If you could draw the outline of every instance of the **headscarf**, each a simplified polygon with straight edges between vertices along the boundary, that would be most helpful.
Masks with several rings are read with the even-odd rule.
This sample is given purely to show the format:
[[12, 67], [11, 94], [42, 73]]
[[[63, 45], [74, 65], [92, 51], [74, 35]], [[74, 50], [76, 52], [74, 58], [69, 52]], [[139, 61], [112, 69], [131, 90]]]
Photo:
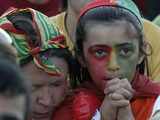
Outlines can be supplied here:
[[[12, 39], [12, 43], [17, 50], [18, 54], [18, 58], [20, 62], [26, 59], [31, 56], [32, 57], [34, 62], [38, 68], [40, 68], [46, 72], [50, 74], [58, 74], [60, 73], [60, 69], [56, 67], [55, 66], [50, 60], [47, 56], [43, 56], [39, 53], [41, 53], [49, 49], [56, 48], [66, 48], [65, 39], [64, 37], [54, 25], [50, 23], [49, 18], [40, 12], [32, 9], [30, 8], [26, 8], [28, 9], [13, 9], [9, 11], [6, 12], [0, 19], [0, 27], [8, 32]], [[18, 24], [17, 26], [16, 23], [18, 22], [22, 24], [22, 25], [28, 23], [32, 24], [30, 25], [32, 26], [27, 26], [28, 28], [19, 28]], [[27, 31], [24, 30], [27, 29], [30, 27], [31, 27], [35, 30], [25, 32]], [[29, 16], [24, 16], [27, 14]], [[16, 16], [19, 15], [19, 17]]]
[[104, 6], [113, 7], [117, 7], [122, 8], [126, 10], [135, 16], [139, 22], [142, 27], [142, 20], [139, 9], [137, 7], [135, 3], [131, 0], [95, 0], [93, 1], [88, 4], [83, 8], [82, 9], [80, 13], [78, 21], [84, 14], [85, 14], [90, 10], [95, 8]]

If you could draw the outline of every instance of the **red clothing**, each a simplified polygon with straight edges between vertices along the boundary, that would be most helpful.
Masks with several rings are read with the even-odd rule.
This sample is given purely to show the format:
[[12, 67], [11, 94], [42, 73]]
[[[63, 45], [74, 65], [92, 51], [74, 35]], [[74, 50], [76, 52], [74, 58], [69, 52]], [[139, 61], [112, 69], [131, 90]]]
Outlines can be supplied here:
[[[91, 82], [89, 85], [87, 82], [87, 84], [83, 86], [83, 90], [82, 88], [75, 90], [78, 91], [78, 92], [71, 97], [67, 98], [57, 111], [53, 114], [53, 119], [51, 120], [90, 120], [94, 114], [97, 108], [99, 108], [104, 96], [103, 94], [96, 94], [100, 92], [96, 92], [94, 86], [93, 88]], [[135, 120], [148, 120], [151, 115], [151, 114], [155, 101], [160, 93], [160, 86], [156, 84], [151, 81], [146, 77], [138, 74], [135, 78], [132, 83], [132, 86], [135, 90], [136, 91], [134, 96], [131, 102], [132, 111], [135, 118]], [[80, 93], [83, 92], [83, 94], [87, 94], [89, 96], [93, 96], [89, 98], [93, 98], [92, 99], [88, 99], [88, 104], [93, 104], [93, 106], [95, 107], [83, 109], [85, 108], [84, 105], [80, 105], [76, 108], [74, 107], [75, 98], [78, 99], [79, 97], [79, 101], [76, 102], [79, 103], [81, 102], [81, 99], [85, 99], [85, 97], [83, 96], [79, 96]], [[77, 115], [79, 119], [75, 119], [75, 113], [74, 109], [78, 109], [81, 114]], [[89, 112], [88, 116], [83, 115], [88, 113], [85, 112]], [[80, 115], [81, 116], [86, 118], [81, 119]], [[94, 103], [93, 101], [94, 99]]]
[[1, 4], [0, 11], [0, 15], [2, 15], [5, 11], [11, 7], [20, 8], [24, 8], [29, 7], [37, 10], [42, 12], [43, 13], [48, 16], [52, 16], [57, 14], [60, 10], [59, 10], [61, 6], [61, 0], [50, 0], [48, 3], [40, 5], [34, 4], [29, 2], [25, 0], [0, 0], [0, 6]]
[[154, 97], [148, 98], [142, 99], [144, 98], [136, 99], [131, 101], [132, 112], [135, 118], [135, 120], [149, 120], [149, 119], [151, 115], [154, 104], [157, 97], [156, 96]]
[[58, 111], [55, 112], [53, 116], [54, 117], [53, 120], [90, 120], [90, 117], [94, 115], [96, 109], [99, 108], [99, 107], [101, 103], [99, 99], [97, 97], [93, 91], [88, 90], [84, 88], [80, 88], [80, 89], [75, 90], [72, 96], [68, 96], [66, 100], [65, 100], [61, 106], [65, 106], [63, 107], [58, 108]]

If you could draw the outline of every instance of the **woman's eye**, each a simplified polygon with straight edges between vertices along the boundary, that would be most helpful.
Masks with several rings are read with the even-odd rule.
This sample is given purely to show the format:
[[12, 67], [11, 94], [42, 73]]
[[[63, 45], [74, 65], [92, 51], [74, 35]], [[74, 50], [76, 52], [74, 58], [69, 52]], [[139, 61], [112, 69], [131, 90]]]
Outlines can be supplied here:
[[95, 52], [95, 56], [98, 58], [102, 58], [106, 56], [107, 54], [107, 52], [103, 50], [98, 50], [96, 51]]
[[41, 88], [43, 86], [39, 85], [32, 85], [32, 91], [35, 91]]
[[62, 85], [64, 83], [58, 82], [56, 83], [50, 83], [50, 86], [53, 87], [58, 87]]

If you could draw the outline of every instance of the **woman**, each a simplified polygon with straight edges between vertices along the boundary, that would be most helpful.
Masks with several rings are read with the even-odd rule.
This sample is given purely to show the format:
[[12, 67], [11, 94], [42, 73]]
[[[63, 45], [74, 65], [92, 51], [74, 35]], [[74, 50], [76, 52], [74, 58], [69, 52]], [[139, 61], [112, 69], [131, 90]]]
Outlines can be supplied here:
[[60, 33], [56, 27], [50, 24], [48, 17], [41, 13], [32, 9], [28, 8], [26, 9], [19, 9], [21, 10], [16, 9], [8, 13], [3, 17], [1, 19], [0, 27], [7, 31], [13, 40], [12, 44], [16, 49], [18, 54], [18, 58], [21, 69], [25, 76], [32, 84], [32, 112], [29, 118], [36, 120], [49, 120], [52, 114], [61, 103], [68, 94], [70, 86], [70, 80], [74, 79], [74, 72], [72, 65], [74, 61], [70, 52], [67, 48], [65, 44], [65, 40], [64, 36]]

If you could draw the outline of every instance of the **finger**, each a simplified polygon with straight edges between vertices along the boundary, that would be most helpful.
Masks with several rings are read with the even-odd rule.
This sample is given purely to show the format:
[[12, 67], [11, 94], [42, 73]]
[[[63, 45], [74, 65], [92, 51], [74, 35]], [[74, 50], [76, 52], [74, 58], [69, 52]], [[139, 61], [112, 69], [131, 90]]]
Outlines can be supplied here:
[[111, 100], [120, 100], [124, 99], [124, 96], [120, 94], [114, 93], [108, 95]]
[[113, 84], [104, 89], [104, 93], [107, 94], [113, 93], [117, 91], [119, 89], [121, 89], [121, 85], [118, 81], [116, 84]]
[[125, 99], [121, 100], [115, 101], [117, 100], [113, 101], [112, 102], [111, 104], [115, 107], [125, 107], [129, 105], [131, 103], [127, 100], [123, 100]]
[[122, 88], [120, 89], [119, 89], [115, 92], [118, 94], [122, 95], [125, 99], [130, 100], [132, 99], [133, 95], [134, 94], [126, 89]]
[[109, 86], [112, 85], [117, 84], [118, 81], [119, 83], [120, 79], [118, 78], [114, 78], [112, 79], [107, 81], [107, 85]]
[[121, 87], [122, 87], [133, 93], [134, 91], [133, 87], [132, 89], [131, 83], [127, 80], [129, 79], [124, 78], [126, 79], [122, 79], [120, 85], [121, 83]]
[[[106, 86], [104, 90], [104, 93], [107, 94], [111, 93], [115, 91], [114, 89], [118, 87], [120, 81], [119, 78], [115, 78], [109, 81], [107, 81]], [[112, 87], [113, 85], [113, 89]], [[115, 87], [114, 88], [114, 86], [115, 86]]]

